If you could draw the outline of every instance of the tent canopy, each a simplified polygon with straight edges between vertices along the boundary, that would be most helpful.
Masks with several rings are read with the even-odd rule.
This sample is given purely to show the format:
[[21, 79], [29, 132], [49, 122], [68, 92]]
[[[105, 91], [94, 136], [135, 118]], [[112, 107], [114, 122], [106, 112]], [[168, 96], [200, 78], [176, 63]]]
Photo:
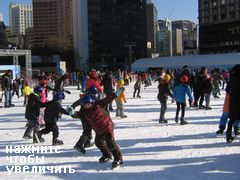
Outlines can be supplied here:
[[219, 54], [203, 55], [183, 56], [166, 57], [152, 58], [146, 58], [140, 59], [134, 62], [131, 67], [132, 71], [145, 71], [149, 69], [150, 68], [159, 68], [161, 67], [170, 69], [174, 69], [181, 68], [185, 65], [187, 65], [191, 68], [199, 68], [204, 66], [210, 68], [215, 68], [226, 69], [231, 67], [235, 65], [236, 64], [240, 64], [240, 53], [229, 53], [225, 54]]

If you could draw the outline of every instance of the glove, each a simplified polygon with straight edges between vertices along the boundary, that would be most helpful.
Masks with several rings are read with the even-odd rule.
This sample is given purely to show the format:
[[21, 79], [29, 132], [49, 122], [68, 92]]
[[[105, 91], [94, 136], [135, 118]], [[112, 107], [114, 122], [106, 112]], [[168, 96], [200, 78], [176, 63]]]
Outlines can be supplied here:
[[73, 116], [75, 112], [72, 106], [68, 105], [67, 104], [66, 111], [67, 111], [69, 115]]
[[121, 88], [118, 88], [115, 92], [115, 93], [118, 97], [125, 89], [124, 87], [119, 87]]
[[175, 101], [172, 97], [171, 103], [174, 103]]

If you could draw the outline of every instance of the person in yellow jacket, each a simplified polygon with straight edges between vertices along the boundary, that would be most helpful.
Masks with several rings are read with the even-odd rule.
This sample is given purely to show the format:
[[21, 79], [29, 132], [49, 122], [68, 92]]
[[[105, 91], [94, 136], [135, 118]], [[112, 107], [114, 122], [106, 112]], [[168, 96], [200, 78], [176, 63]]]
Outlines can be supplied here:
[[[127, 118], [127, 117], [124, 113], [124, 103], [126, 103], [126, 101], [125, 88], [124, 91], [115, 99], [117, 107], [116, 111], [116, 115], [117, 117], [120, 116], [122, 118]], [[123, 87], [124, 83], [124, 80], [118, 80], [116, 90], [118, 90], [118, 89]]]
[[24, 104], [25, 106], [28, 101], [28, 98], [32, 91], [31, 92], [31, 88], [28, 83], [29, 82], [25, 82], [24, 87], [24, 91], [23, 89], [24, 93]]

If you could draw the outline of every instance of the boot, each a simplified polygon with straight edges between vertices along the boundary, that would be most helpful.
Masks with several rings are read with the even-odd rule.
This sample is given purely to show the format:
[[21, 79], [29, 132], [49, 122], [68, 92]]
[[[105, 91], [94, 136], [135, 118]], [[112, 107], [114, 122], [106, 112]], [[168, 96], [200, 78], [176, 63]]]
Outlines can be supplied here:
[[234, 130], [235, 136], [236, 136], [240, 135], [240, 129], [239, 128], [234, 126]]
[[217, 130], [216, 134], [223, 134], [225, 129], [225, 126], [220, 126], [218, 132]]
[[234, 139], [234, 137], [232, 137], [231, 133], [227, 132], [226, 135], [226, 139], [227, 143], [232, 143]]
[[56, 139], [58, 138], [53, 138], [52, 146], [53, 145], [63, 145], [63, 141], [61, 140]]
[[122, 116], [121, 114], [121, 118], [127, 118], [127, 115], [123, 114]]
[[41, 131], [39, 131], [35, 134], [37, 134], [37, 138], [38, 138], [40, 142], [45, 142], [45, 140], [46, 139], [42, 138], [42, 134]]
[[123, 164], [123, 161], [119, 160], [114, 160], [112, 164], [112, 167], [113, 169], [118, 167]]
[[109, 161], [113, 158], [112, 157], [108, 157], [102, 156], [104, 157], [99, 158], [99, 163], [104, 163]]
[[224, 130], [220, 129], [217, 131], [216, 130], [216, 134], [223, 134], [224, 132]]
[[181, 120], [180, 125], [185, 125], [189, 123], [183, 119], [185, 118], [181, 117]]
[[178, 117], [175, 117], [175, 122], [178, 123], [179, 119], [178, 121]]

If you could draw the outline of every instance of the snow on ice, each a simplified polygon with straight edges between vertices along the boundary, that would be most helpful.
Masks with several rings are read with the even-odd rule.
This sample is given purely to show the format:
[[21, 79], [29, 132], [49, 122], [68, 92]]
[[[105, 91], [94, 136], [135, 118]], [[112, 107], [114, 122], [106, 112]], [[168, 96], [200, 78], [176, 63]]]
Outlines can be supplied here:
[[[168, 124], [158, 124], [160, 104], [157, 99], [157, 82], [145, 89], [142, 88], [141, 98], [133, 98], [133, 83], [126, 87], [127, 101], [125, 105], [125, 111], [128, 117], [123, 119], [115, 117], [115, 111], [111, 112], [111, 116], [115, 124], [115, 137], [123, 154], [124, 162], [123, 166], [111, 171], [111, 161], [100, 165], [97, 161], [101, 155], [100, 151], [94, 146], [88, 149], [85, 155], [73, 149], [82, 132], [81, 123], [79, 119], [74, 119], [69, 116], [65, 116], [58, 122], [60, 133], [59, 139], [64, 140], [64, 145], [57, 147], [60, 153], [33, 152], [23, 151], [23, 153], [14, 152], [10, 153], [6, 153], [6, 147], [28, 147], [33, 145], [31, 140], [26, 140], [22, 139], [25, 128], [26, 121], [24, 117], [25, 107], [23, 107], [23, 98], [17, 99], [14, 97], [13, 102], [16, 107], [8, 108], [0, 108], [0, 160], [1, 164], [0, 169], [0, 180], [11, 179], [23, 180], [28, 179], [61, 179], [114, 180], [120, 179], [131, 180], [174, 180], [209, 179], [213, 180], [240, 179], [240, 148], [239, 139], [230, 144], [226, 144], [225, 135], [220, 136], [216, 136], [215, 132], [218, 128], [218, 122], [222, 112], [222, 107], [225, 93], [222, 91], [221, 99], [211, 99], [211, 105], [214, 110], [203, 110], [192, 108], [187, 108], [185, 118], [190, 124], [181, 126], [174, 121], [176, 106], [169, 101], [166, 116], [168, 120]], [[79, 98], [79, 91], [74, 87], [66, 88], [72, 92], [71, 96], [67, 94], [62, 106], [66, 107]], [[44, 136], [46, 142], [39, 144], [43, 149], [51, 149], [52, 133]], [[75, 173], [69, 173], [69, 168], [74, 169]], [[46, 168], [45, 174], [42, 168], [39, 173], [39, 167]], [[41, 162], [42, 155], [44, 158]], [[39, 158], [37, 162], [36, 157]]]

